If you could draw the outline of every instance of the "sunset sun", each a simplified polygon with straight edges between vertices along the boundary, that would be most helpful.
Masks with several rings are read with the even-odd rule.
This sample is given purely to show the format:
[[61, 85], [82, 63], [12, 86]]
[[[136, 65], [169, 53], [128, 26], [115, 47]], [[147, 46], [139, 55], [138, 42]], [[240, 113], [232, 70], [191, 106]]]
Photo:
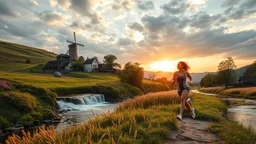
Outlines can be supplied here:
[[151, 69], [151, 70], [156, 71], [160, 71], [171, 72], [175, 71], [175, 67], [174, 62], [166, 60], [162, 61], [158, 61], [153, 63], [149, 65]]

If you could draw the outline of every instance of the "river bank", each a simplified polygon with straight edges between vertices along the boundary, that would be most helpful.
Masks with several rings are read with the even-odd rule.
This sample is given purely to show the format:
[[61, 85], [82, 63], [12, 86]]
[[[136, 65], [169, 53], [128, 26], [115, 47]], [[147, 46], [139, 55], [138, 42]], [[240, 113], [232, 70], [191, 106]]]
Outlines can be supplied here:
[[199, 88], [198, 90], [202, 92], [209, 93], [217, 94], [222, 95], [235, 97], [246, 98], [252, 99], [256, 99], [256, 87], [252, 87], [236, 88], [229, 88], [225, 89], [224, 87], [209, 87], [207, 88]]
[[[98, 115], [84, 123], [76, 125], [57, 133], [55, 129], [42, 129], [34, 137], [27, 137], [27, 139], [21, 139], [16, 135], [8, 138], [8, 142], [23, 143], [29, 142], [41, 144], [41, 140], [52, 143], [53, 142], [57, 143], [62, 142], [85, 143], [137, 143], [154, 144], [167, 142], [171, 132], [189, 128], [189, 129], [194, 128], [190, 125], [197, 122], [187, 120], [191, 117], [188, 111], [185, 111], [184, 116], [184, 125], [180, 124], [176, 119], [176, 116], [179, 111], [179, 98], [176, 93], [176, 91], [170, 91], [166, 92], [152, 93], [143, 96], [139, 96], [133, 99], [122, 102], [118, 106], [113, 112], [104, 114], [100, 116]], [[219, 98], [200, 94], [195, 94], [192, 98], [193, 106], [196, 110], [197, 117], [196, 120], [210, 122], [211, 126], [207, 129], [205, 125], [201, 131], [199, 128], [198, 132], [203, 131], [209, 131], [217, 135], [218, 139], [214, 139], [213, 142], [218, 142], [229, 143], [229, 138], [236, 137], [240, 139], [232, 139], [232, 143], [236, 143], [241, 142], [241, 137], [244, 143], [252, 142], [252, 138], [256, 136], [254, 132], [248, 128], [244, 128], [241, 124], [226, 120], [223, 116], [228, 110], [224, 103]], [[227, 125], [231, 130], [237, 130], [233, 133], [224, 131]], [[241, 129], [232, 129], [230, 122], [234, 127], [238, 127]], [[200, 142], [205, 142], [204, 138], [202, 141], [198, 140], [194, 140]], [[242, 137], [245, 133], [247, 137]], [[184, 132], [182, 135], [186, 135]]]

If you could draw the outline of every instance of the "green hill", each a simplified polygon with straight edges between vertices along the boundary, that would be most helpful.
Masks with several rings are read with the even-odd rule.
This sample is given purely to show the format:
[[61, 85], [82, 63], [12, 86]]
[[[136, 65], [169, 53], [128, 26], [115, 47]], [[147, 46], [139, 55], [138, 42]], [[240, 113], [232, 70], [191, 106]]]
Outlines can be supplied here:
[[[50, 60], [54, 60], [56, 56], [56, 54], [52, 52], [49, 52], [45, 50], [17, 44], [12, 43], [8, 42], [0, 41], [0, 70], [3, 71], [14, 71], [26, 69], [37, 67], [40, 63], [41, 65], [46, 63]], [[30, 62], [28, 65], [25, 61], [30, 60]]]

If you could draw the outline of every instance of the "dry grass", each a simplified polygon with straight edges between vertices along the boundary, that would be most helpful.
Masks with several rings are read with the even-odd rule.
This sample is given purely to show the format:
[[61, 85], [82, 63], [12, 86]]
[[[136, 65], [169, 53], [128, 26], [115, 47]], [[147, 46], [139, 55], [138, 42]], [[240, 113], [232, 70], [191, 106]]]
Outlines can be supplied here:
[[231, 88], [225, 89], [222, 87], [211, 87], [207, 88], [200, 88], [200, 91], [205, 92], [213, 93], [217, 93], [225, 95], [229, 95], [233, 96], [244, 97], [249, 98], [256, 99], [256, 87], [252, 87], [238, 88]]
[[[149, 108], [150, 106], [166, 104], [176, 104], [180, 103], [180, 99], [178, 95], [177, 96], [177, 91], [166, 91], [168, 92], [163, 92], [149, 93], [145, 95], [141, 96], [138, 96], [131, 100], [126, 101], [120, 104], [119, 105], [118, 110], [129, 109], [136, 108], [134, 109], [141, 108]], [[191, 93], [190, 94], [191, 96]]]

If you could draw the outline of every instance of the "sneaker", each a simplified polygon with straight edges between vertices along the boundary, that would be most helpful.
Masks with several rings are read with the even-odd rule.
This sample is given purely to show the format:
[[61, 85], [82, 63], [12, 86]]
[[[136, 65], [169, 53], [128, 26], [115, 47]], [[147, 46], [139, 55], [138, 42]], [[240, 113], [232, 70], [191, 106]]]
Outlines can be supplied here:
[[188, 104], [189, 102], [192, 107], [192, 102], [190, 98], [186, 98], [188, 99], [186, 100]]
[[192, 118], [196, 119], [195, 118], [196, 116], [195, 112], [195, 109], [193, 108], [191, 108], [191, 113], [190, 111]]
[[182, 121], [182, 114], [181, 116], [180, 114], [176, 116], [177, 119], [181, 121]]

